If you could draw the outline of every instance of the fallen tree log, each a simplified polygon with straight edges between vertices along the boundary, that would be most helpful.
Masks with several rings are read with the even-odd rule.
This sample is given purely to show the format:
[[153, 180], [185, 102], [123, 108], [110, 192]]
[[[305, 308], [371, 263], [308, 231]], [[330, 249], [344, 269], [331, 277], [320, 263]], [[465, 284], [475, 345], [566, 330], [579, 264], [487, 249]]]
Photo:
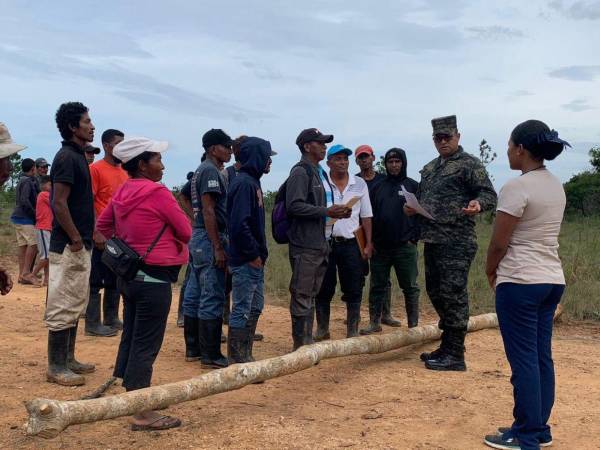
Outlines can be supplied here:
[[[391, 333], [325, 341], [301, 347], [297, 351], [280, 356], [250, 363], [232, 365], [227, 368], [213, 371], [188, 380], [156, 386], [112, 396], [88, 400], [63, 401], [40, 398], [25, 402], [29, 417], [26, 430], [28, 435], [38, 435], [45, 438], [53, 438], [70, 425], [87, 423], [131, 415], [141, 411], [165, 408], [171, 405], [241, 388], [249, 384], [291, 374], [313, 366], [322, 360], [353, 355], [381, 353], [414, 344], [429, 342], [440, 338], [441, 332], [436, 325], [429, 325]], [[498, 326], [496, 314], [485, 314], [470, 318], [468, 329], [470, 332]]]

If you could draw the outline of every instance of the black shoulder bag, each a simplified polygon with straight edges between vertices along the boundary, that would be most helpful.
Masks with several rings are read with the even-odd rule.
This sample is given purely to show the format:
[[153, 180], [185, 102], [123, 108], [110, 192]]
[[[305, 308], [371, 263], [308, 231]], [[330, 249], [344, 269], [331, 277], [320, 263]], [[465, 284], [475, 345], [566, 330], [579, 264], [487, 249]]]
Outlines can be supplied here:
[[155, 246], [166, 229], [167, 224], [165, 223], [154, 240], [148, 248], [144, 255], [141, 256], [121, 239], [116, 236], [116, 227], [114, 207], [113, 205], [113, 223], [114, 233], [113, 237], [106, 241], [104, 250], [101, 257], [102, 262], [117, 276], [126, 281], [130, 281], [134, 279], [137, 273], [143, 264], [145, 259]]

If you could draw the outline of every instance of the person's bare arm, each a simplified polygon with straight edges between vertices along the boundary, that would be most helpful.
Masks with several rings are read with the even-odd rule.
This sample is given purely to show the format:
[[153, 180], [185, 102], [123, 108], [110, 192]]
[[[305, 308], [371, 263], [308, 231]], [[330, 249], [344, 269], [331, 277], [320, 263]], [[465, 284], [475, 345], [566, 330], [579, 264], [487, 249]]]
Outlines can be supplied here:
[[69, 246], [70, 250], [74, 252], [80, 251], [83, 247], [83, 242], [79, 232], [75, 226], [68, 208], [67, 200], [71, 191], [71, 185], [63, 183], [55, 182], [53, 188], [53, 206], [56, 219], [59, 224], [67, 234], [71, 242]]
[[179, 195], [179, 199], [182, 209], [186, 214], [189, 218], [189, 219], [193, 221], [193, 209], [191, 201], [187, 196], [180, 194]]
[[219, 236], [218, 225], [215, 210], [215, 200], [212, 194], [207, 193], [201, 196], [202, 211], [205, 227], [210, 240], [212, 244], [215, 257], [215, 265], [221, 269], [226, 269], [226, 255]]
[[499, 264], [505, 255], [509, 245], [510, 239], [518, 222], [519, 218], [498, 210], [490, 242], [487, 253], [486, 272], [490, 286], [494, 289], [497, 275], [496, 272]]

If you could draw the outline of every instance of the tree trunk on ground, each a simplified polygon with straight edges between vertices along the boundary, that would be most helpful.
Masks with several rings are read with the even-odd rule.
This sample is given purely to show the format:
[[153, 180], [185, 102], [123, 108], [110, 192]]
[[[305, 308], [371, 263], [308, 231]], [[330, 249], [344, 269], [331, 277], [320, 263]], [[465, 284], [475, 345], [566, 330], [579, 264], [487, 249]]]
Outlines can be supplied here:
[[[37, 435], [47, 438], [54, 437], [70, 425], [86, 423], [132, 415], [141, 411], [165, 408], [171, 405], [241, 388], [257, 381], [262, 381], [297, 372], [313, 366], [321, 360], [353, 355], [381, 353], [414, 344], [426, 343], [440, 338], [441, 332], [436, 325], [428, 325], [397, 332], [336, 340], [324, 341], [307, 346], [300, 347], [297, 351], [280, 356], [245, 364], [236, 364], [224, 369], [216, 370], [188, 380], [138, 390], [107, 397], [88, 400], [63, 401], [38, 398], [25, 403], [29, 416], [27, 427], [27, 435]], [[468, 330], [471, 332], [498, 326], [496, 314], [484, 314], [470, 318]]]

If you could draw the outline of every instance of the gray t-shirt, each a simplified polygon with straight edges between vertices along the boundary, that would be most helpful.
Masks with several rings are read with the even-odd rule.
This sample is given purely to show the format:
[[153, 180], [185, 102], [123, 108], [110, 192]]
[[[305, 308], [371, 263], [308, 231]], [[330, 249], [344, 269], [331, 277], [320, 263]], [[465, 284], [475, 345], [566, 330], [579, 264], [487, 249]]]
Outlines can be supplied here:
[[197, 169], [192, 180], [192, 184], [195, 189], [191, 191], [192, 202], [195, 218], [194, 227], [206, 229], [202, 212], [201, 196], [207, 194], [211, 194], [215, 201], [215, 212], [219, 231], [226, 231], [226, 209], [227, 189], [226, 184], [221, 173], [215, 164], [207, 158]]

